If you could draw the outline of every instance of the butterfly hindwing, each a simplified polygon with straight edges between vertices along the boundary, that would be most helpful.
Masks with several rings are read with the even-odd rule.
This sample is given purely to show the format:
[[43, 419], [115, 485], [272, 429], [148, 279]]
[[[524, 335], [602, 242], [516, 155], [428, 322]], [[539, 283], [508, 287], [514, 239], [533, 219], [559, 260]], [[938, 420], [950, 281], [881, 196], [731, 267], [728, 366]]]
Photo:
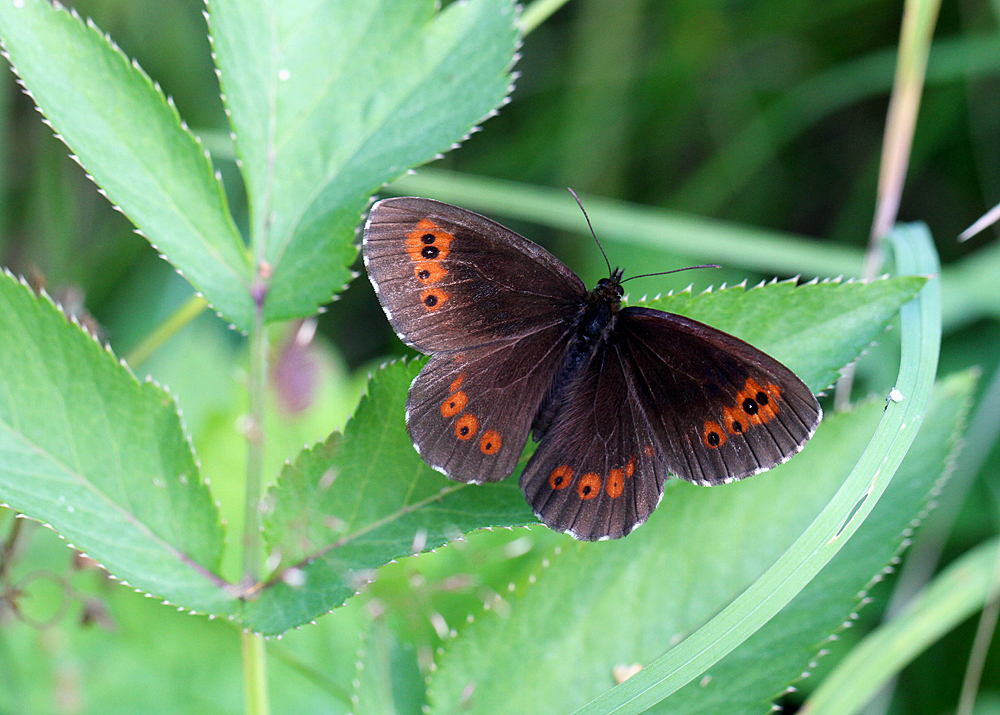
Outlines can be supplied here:
[[798, 452], [814, 431], [821, 417], [820, 407], [807, 387], [781, 363], [733, 336], [681, 316], [644, 308], [622, 309], [605, 343], [596, 349], [589, 363], [565, 389], [554, 419], [522, 475], [521, 486], [539, 518], [550, 527], [589, 540], [621, 537], [645, 521], [659, 502], [668, 473], [705, 486], [734, 481], [780, 464]]
[[631, 368], [614, 347], [606, 344], [598, 348], [590, 361], [564, 392], [555, 417], [521, 476], [520, 485], [536, 514], [548, 526], [586, 540], [620, 538], [646, 520], [660, 501], [667, 469], [642, 403], [630, 395]]
[[372, 207], [364, 230], [363, 253], [368, 274], [394, 330], [408, 344], [424, 353], [465, 348], [528, 334], [555, 322], [565, 322], [576, 312], [587, 289], [570, 269], [538, 245], [480, 215], [433, 200], [404, 197], [381, 200]]
[[414, 444], [424, 460], [453, 479], [469, 482], [500, 481], [512, 472], [525, 445], [533, 418], [563, 357], [570, 334], [566, 326], [557, 324], [514, 339], [496, 342], [457, 352], [441, 352], [433, 356], [411, 385], [407, 402], [407, 425]]
[[798, 452], [815, 431], [823, 412], [809, 388], [790, 370], [770, 356], [731, 335], [685, 317], [646, 308], [636, 307], [621, 310], [611, 339], [627, 357], [633, 373], [631, 381], [633, 398], [642, 402], [671, 472], [686, 480], [709, 486], [741, 479], [776, 466]]

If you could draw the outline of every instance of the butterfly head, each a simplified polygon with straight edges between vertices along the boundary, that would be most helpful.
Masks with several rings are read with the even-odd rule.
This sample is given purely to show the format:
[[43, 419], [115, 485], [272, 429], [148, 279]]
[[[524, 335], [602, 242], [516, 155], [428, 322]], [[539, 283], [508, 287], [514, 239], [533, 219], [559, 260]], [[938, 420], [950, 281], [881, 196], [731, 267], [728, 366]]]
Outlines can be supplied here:
[[616, 313], [624, 293], [624, 289], [622, 283], [623, 269], [617, 268], [611, 272], [610, 278], [604, 278], [599, 280], [595, 288], [590, 292], [589, 296], [590, 302], [599, 302], [611, 304], [612, 308]]

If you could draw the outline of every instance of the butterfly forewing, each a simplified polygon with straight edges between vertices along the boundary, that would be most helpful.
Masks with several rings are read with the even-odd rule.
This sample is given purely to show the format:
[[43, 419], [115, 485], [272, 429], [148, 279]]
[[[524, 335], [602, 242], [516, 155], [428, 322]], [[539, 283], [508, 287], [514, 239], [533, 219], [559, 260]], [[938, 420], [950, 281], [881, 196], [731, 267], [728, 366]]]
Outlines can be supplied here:
[[790, 370], [770, 356], [735, 337], [688, 318], [637, 306], [620, 311], [613, 341], [626, 358], [634, 374], [629, 381], [633, 398], [643, 403], [671, 473], [698, 484], [713, 485], [741, 479], [780, 464], [798, 452], [814, 432], [822, 416], [820, 406], [807, 386]]
[[397, 334], [407, 343], [424, 353], [461, 349], [530, 333], [555, 320], [569, 320], [578, 310], [586, 288], [577, 276], [556, 258], [536, 244], [482, 216], [438, 201], [405, 197], [382, 200], [372, 207], [363, 236], [363, 254], [369, 277]]

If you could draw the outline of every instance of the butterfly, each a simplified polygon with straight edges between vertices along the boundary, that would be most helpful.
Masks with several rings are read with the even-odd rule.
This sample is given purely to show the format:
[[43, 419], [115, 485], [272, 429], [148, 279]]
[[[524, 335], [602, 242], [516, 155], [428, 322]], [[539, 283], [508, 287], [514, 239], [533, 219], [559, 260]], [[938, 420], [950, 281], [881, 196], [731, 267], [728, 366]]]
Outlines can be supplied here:
[[415, 448], [424, 461], [453, 480], [478, 484], [503, 480], [514, 470], [530, 434], [539, 444], [520, 475], [520, 487], [538, 519], [581, 540], [619, 539], [646, 521], [661, 499], [669, 473], [703, 486], [727, 483], [770, 469], [798, 452], [816, 429], [823, 412], [809, 388], [786, 366], [740, 339], [686, 317], [644, 307], [621, 307], [623, 270], [615, 269], [590, 291], [573, 271], [543, 248], [484, 216], [431, 199], [404, 197], [381, 200], [373, 205], [364, 227], [362, 249], [367, 272], [390, 323], [402, 342], [431, 357], [410, 386], [404, 418]]

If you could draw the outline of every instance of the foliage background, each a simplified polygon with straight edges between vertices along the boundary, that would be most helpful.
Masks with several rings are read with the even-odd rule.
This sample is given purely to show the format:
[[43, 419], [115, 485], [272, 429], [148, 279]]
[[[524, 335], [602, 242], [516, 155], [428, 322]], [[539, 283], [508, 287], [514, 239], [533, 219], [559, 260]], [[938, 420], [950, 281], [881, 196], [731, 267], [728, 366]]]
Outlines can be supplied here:
[[[757, 0], [750, 2], [582, 0], [569, 4], [526, 38], [512, 104], [434, 167], [622, 199], [859, 248], [867, 242], [902, 3], [876, 0]], [[2, 264], [44, 286], [70, 310], [77, 309], [124, 356], [188, 297], [190, 288], [101, 196], [7, 74], [1, 74], [0, 233]], [[34, 626], [14, 625], [38, 636], [6, 640], [18, 663], [38, 662], [56, 673], [58, 709], [76, 712], [83, 683], [95, 688], [96, 661], [107, 667], [106, 708], [128, 710], [138, 688], [171, 707], [239, 711], [239, 665], [227, 626], [184, 617], [164, 628], [167, 610], [104, 581], [93, 569], [70, 570], [71, 555], [53, 534], [30, 525], [32, 561], [49, 565], [31, 581]], [[946, 266], [998, 263], [995, 232], [959, 245], [953, 238], [1000, 198], [1000, 3], [968, 0], [943, 5], [899, 218], [927, 221]], [[393, 604], [397, 628], [428, 653], [440, 642], [434, 613], [452, 624], [514, 578], [531, 542], [520, 532], [475, 535], [466, 546], [384, 570], [369, 596], [277, 645], [330, 667], [306, 672], [299, 657], [272, 668], [273, 698], [293, 713], [351, 685], [330, 681], [329, 672], [351, 672], [355, 652], [330, 646], [353, 639], [371, 610]], [[90, 16], [173, 97], [182, 117], [211, 147], [238, 221], [246, 218], [199, 2], [73, 2], [82, 16]], [[318, 347], [309, 355], [312, 404], [305, 412], [290, 414], [272, 445], [276, 461], [342, 425], [355, 406], [367, 370], [403, 348], [390, 332], [367, 281], [360, 279], [320, 318]], [[233, 427], [242, 410], [241, 375], [228, 367], [240, 361], [242, 339], [206, 313], [139, 367], [176, 392], [205, 472], [242, 459], [243, 446]], [[955, 704], [974, 628], [972, 621], [942, 639], [903, 673], [892, 706], [899, 713], [939, 713]], [[967, 299], [949, 313], [940, 373], [978, 364], [990, 376], [1000, 360], [1000, 321], [994, 300]], [[996, 532], [997, 450], [995, 443], [945, 543], [945, 561]], [[578, 234], [564, 235], [494, 215], [553, 250], [591, 283], [605, 270], [591, 243]], [[612, 262], [663, 271], [690, 262], [686, 257], [607, 242]], [[892, 347], [875, 347], [860, 367], [857, 395], [884, 385], [893, 368]], [[735, 255], [722, 272], [644, 284], [648, 291], [748, 278]], [[843, 646], [880, 619], [888, 589], [881, 587]], [[990, 659], [982, 686], [985, 697], [1000, 689], [1000, 668]], [[478, 574], [474, 584], [436, 578], [466, 570]], [[0, 702], [10, 713], [48, 706]], [[4, 513], [0, 526], [7, 535], [13, 521]], [[282, 395], [292, 401], [298, 393], [289, 385]]]

